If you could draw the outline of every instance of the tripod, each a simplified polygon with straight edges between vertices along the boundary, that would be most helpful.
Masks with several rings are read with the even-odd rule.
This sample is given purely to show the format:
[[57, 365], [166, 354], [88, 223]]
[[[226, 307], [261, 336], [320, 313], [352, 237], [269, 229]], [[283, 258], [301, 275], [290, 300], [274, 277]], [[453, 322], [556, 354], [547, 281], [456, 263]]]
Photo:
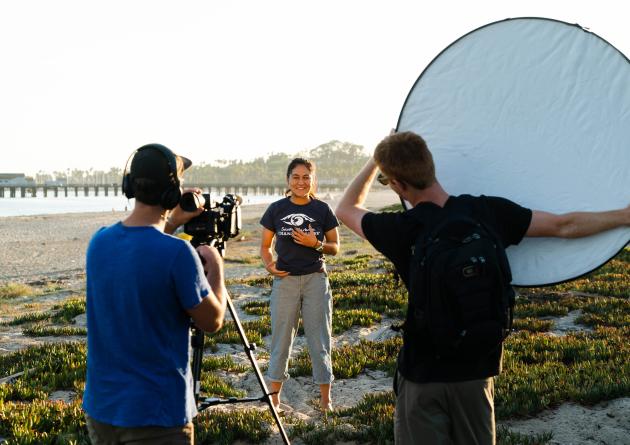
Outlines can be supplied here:
[[[290, 445], [286, 431], [284, 429], [277, 411], [271, 399], [271, 394], [268, 390], [265, 382], [253, 353], [256, 348], [255, 344], [250, 344], [247, 338], [229, 295], [226, 295], [228, 309], [235, 324], [243, 345], [245, 351], [255, 372], [258, 381], [263, 393], [262, 397], [254, 398], [243, 398], [239, 399], [234, 397], [226, 399], [216, 398], [209, 398], [201, 399], [200, 394], [200, 385], [204, 343], [205, 339], [205, 333], [193, 324], [191, 328], [192, 330], [191, 343], [193, 351], [192, 370], [193, 375], [195, 399], [197, 403], [197, 407], [200, 412], [211, 406], [222, 404], [228, 404], [254, 402], [266, 402], [268, 405], [281, 435], [284, 443]], [[221, 240], [213, 240], [210, 244], [218, 249], [222, 257], [224, 257], [225, 247], [225, 241]]]

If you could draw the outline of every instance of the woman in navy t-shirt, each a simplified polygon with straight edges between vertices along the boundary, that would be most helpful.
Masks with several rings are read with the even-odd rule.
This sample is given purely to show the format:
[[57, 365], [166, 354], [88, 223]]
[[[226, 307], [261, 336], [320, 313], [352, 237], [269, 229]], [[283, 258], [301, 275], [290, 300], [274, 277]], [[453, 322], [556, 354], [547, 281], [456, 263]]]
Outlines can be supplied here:
[[[332, 409], [330, 394], [333, 379], [331, 353], [332, 311], [332, 296], [326, 271], [324, 254], [335, 255], [339, 249], [338, 233], [337, 228], [339, 224], [329, 205], [314, 197], [315, 181], [315, 167], [313, 162], [297, 157], [289, 165], [287, 171], [288, 192], [286, 197], [271, 204], [262, 217], [260, 222], [263, 227], [260, 253], [266, 268], [274, 277], [270, 300], [272, 329], [271, 357], [268, 370], [271, 392], [278, 392], [272, 396], [274, 405], [279, 408], [282, 383], [288, 379], [288, 362], [290, 350], [298, 328], [299, 317], [301, 313], [313, 370], [313, 377], [321, 392], [320, 406], [324, 412]], [[274, 239], [277, 259], [273, 258], [272, 247]]]

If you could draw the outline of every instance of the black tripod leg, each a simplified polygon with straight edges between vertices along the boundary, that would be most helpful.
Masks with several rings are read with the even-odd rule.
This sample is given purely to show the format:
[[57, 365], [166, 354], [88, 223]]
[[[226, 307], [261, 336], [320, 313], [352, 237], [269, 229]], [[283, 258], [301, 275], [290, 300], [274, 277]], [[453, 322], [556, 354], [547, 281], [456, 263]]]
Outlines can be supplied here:
[[280, 418], [276, 409], [272, 402], [268, 389], [253, 353], [253, 348], [248, 341], [244, 332], [243, 328], [237, 315], [231, 300], [228, 295], [227, 302], [228, 308], [237, 328], [238, 333], [241, 338], [244, 348], [253, 367], [260, 386], [265, 396], [265, 400], [269, 406], [284, 443], [288, 445], [290, 444], [288, 436], [281, 422]]
[[[271, 400], [270, 394], [253, 353], [253, 348], [248, 341], [229, 295], [226, 295], [227, 299], [227, 305], [232, 318], [234, 321], [245, 350], [255, 372], [256, 376], [264, 395], [264, 399], [269, 406], [284, 443], [290, 445], [290, 441], [281, 421], [277, 411]], [[191, 340], [193, 351], [193, 358], [192, 369], [195, 388], [195, 395], [196, 403], [199, 404], [200, 396], [200, 383], [201, 367], [203, 355], [204, 332], [197, 328], [193, 324], [193, 336]], [[210, 244], [218, 249], [223, 258], [225, 250], [225, 245], [224, 241], [213, 240]], [[204, 262], [204, 258], [200, 255], [202, 262]]]
[[191, 343], [193, 351], [192, 370], [194, 387], [193, 389], [196, 403], [199, 403], [200, 398], [201, 374], [205, 336], [204, 332], [192, 324], [192, 332]]

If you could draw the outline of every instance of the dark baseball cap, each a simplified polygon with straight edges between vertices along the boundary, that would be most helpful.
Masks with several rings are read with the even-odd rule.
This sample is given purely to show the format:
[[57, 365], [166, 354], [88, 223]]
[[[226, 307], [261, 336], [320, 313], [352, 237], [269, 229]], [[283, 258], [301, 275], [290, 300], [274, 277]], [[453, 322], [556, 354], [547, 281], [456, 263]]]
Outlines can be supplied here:
[[141, 146], [135, 153], [132, 160], [129, 172], [131, 177], [134, 179], [144, 178], [153, 180], [161, 184], [167, 184], [172, 174], [177, 178], [178, 165], [182, 164], [184, 170], [191, 166], [192, 162], [187, 158], [183, 156], [177, 155], [168, 148], [163, 145], [154, 143]]

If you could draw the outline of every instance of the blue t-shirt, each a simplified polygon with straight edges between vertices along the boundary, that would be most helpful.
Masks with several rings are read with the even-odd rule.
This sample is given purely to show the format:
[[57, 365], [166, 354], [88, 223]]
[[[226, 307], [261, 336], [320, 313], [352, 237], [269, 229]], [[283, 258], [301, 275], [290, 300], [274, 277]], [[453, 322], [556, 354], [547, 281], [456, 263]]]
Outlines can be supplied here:
[[310, 224], [313, 229], [318, 240], [324, 240], [326, 232], [338, 226], [338, 221], [328, 204], [317, 199], [311, 199], [308, 204], [301, 205], [293, 204], [289, 198], [284, 198], [271, 204], [264, 213], [260, 221], [261, 225], [275, 233], [276, 237], [275, 249], [277, 253], [277, 262], [276, 266], [279, 270], [287, 271], [292, 275], [303, 275], [315, 272], [321, 269], [324, 263], [324, 258], [323, 254], [310, 247], [303, 246], [294, 242], [292, 238], [292, 232], [295, 227], [307, 232]]
[[120, 223], [101, 229], [91, 239], [87, 252], [87, 320], [88, 336], [87, 377], [82, 407], [90, 416], [100, 422], [123, 427], [158, 426], [172, 427], [187, 424], [197, 413], [194, 398], [190, 365], [190, 316], [184, 311], [197, 306], [210, 290], [198, 255], [188, 242], [165, 234], [153, 227], [129, 227]]

